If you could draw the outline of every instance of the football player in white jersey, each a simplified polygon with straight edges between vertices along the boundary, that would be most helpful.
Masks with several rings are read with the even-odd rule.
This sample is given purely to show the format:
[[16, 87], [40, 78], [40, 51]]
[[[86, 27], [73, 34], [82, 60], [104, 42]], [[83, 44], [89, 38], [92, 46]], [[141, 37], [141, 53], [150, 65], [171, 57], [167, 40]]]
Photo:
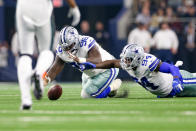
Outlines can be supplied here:
[[[102, 48], [100, 46], [92, 37], [88, 36], [79, 35], [76, 29], [70, 26], [66, 26], [68, 27], [63, 28], [60, 33], [60, 38], [58, 45], [56, 49], [56, 53], [57, 55], [54, 63], [47, 73], [43, 76], [44, 80], [45, 84], [46, 84], [54, 79], [59, 72], [63, 69], [64, 65], [64, 63], [68, 63], [71, 64], [76, 67], [79, 67], [77, 63], [73, 61], [72, 56], [77, 56], [78, 60], [79, 63], [86, 62], [98, 63], [106, 60], [110, 60], [115, 59], [115, 58]], [[121, 80], [120, 79], [116, 79], [117, 75], [118, 75], [119, 69], [115, 68], [111, 68], [109, 69], [95, 69], [84, 71], [82, 75], [82, 86], [81, 97], [84, 98], [105, 98], [108, 96], [113, 96], [119, 88], [121, 84]]]
[[[176, 66], [163, 62], [157, 58], [153, 55], [144, 52], [143, 48], [135, 44], [129, 44], [124, 47], [124, 48], [120, 56], [122, 58], [119, 60], [110, 60], [106, 61], [96, 64], [94, 64], [87, 62], [80, 64], [80, 68], [81, 70], [97, 68], [98, 69], [117, 68], [121, 68], [127, 71], [134, 81], [138, 83], [153, 94], [157, 95], [158, 98], [168, 97], [179, 96], [196, 96], [196, 73], [190, 73], [184, 70], [178, 70], [180, 69]], [[78, 61], [76, 56], [75, 55], [74, 60]]]
[[[43, 86], [43, 82], [41, 78], [42, 74], [49, 68], [52, 63], [54, 58], [53, 53], [51, 50], [53, 39], [54, 28], [52, 28], [53, 24], [52, 19], [52, 13], [53, 9], [52, 0], [18, 0], [17, 3], [16, 16], [16, 20], [18, 36], [19, 43], [20, 57], [17, 68], [18, 70], [18, 76], [19, 84], [21, 92], [21, 98], [22, 102], [21, 107], [23, 109], [31, 109], [32, 100], [30, 92], [31, 80], [32, 75], [35, 83], [34, 94], [36, 99], [41, 99], [43, 91], [42, 92]], [[68, 14], [69, 16], [73, 16], [73, 20], [72, 25], [78, 25], [80, 18], [80, 13], [78, 8], [74, 0], [66, 0], [70, 7], [70, 10]], [[32, 69], [32, 61], [31, 56], [33, 55], [34, 41], [35, 36], [37, 38], [39, 53], [40, 53], [36, 65], [35, 70]]]

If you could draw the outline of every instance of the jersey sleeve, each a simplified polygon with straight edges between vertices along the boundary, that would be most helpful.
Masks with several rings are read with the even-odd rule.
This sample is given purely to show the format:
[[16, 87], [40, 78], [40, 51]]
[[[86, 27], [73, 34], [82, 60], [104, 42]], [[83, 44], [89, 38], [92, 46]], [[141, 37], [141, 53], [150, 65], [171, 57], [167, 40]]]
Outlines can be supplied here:
[[153, 55], [149, 55], [151, 56], [151, 60], [149, 62], [149, 66], [148, 67], [151, 72], [155, 70], [160, 62], [160, 59], [159, 59]]
[[63, 51], [62, 50], [61, 46], [58, 44], [56, 48], [56, 55], [60, 56], [58, 55], [62, 54]]
[[84, 36], [80, 42], [80, 49], [81, 47], [83, 51], [87, 53], [89, 50], [95, 46], [96, 42], [94, 39], [94, 38], [88, 36]]
[[62, 60], [67, 63], [73, 62], [73, 59], [69, 58], [68, 54], [62, 50], [62, 47], [58, 44], [56, 48], [56, 55]]
[[152, 71], [150, 72], [154, 71], [160, 62], [160, 60], [156, 57], [154, 55], [148, 54], [146, 55], [145, 56], [143, 60], [142, 65], [142, 66], [146, 66], [148, 70]]

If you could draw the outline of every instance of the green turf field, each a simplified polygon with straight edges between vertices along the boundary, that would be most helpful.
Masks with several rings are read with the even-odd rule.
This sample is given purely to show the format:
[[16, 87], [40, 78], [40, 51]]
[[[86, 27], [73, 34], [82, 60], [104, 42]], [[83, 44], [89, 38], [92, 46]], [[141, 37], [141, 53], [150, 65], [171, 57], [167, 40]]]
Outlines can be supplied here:
[[40, 101], [33, 100], [33, 109], [29, 111], [19, 111], [20, 101], [20, 92], [17, 84], [12, 84], [0, 83], [0, 131], [131, 131], [129, 130], [138, 131], [186, 131], [196, 131], [196, 98], [188, 98], [158, 99], [144, 90], [143, 88], [135, 84], [124, 82], [122, 87], [129, 89], [129, 98], [118, 98], [96, 99], [80, 99], [80, 93], [81, 87], [79, 83], [60, 84], [63, 86], [63, 94], [59, 100], [53, 101], [48, 100], [46, 95], [47, 89], [46, 89], [44, 98]]

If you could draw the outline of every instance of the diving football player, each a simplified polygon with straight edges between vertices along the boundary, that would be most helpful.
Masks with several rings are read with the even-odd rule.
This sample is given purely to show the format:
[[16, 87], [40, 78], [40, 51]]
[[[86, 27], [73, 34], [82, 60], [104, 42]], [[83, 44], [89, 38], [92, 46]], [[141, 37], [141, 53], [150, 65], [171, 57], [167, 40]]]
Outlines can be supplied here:
[[[196, 96], [196, 73], [190, 73], [187, 71], [183, 70], [179, 70], [179, 68], [178, 67], [168, 63], [164, 62], [163, 62], [151, 54], [145, 53], [144, 52], [143, 48], [135, 44], [129, 44], [124, 47], [124, 48], [120, 56], [121, 59], [117, 60], [109, 60], [95, 64], [89, 63], [90, 62], [85, 62], [80, 65], [81, 70], [90, 69], [94, 69], [94, 68], [98, 69], [119, 68], [121, 68], [127, 71], [133, 80], [138, 83], [148, 91], [152, 93], [153, 94], [157, 95], [158, 98], [163, 97], [185, 96], [189, 96], [191, 97]], [[77, 61], [77, 57], [73, 58]]]

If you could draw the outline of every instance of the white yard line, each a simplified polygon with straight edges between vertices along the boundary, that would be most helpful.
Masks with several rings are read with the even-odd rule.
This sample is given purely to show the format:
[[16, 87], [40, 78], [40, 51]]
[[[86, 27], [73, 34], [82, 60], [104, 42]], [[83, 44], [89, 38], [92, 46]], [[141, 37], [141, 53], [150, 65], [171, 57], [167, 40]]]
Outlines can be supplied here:
[[185, 111], [181, 113], [184, 115], [188, 115], [193, 116], [191, 115], [196, 115], [196, 111]]
[[[41, 114], [45, 115], [56, 114], [69, 115], [70, 113], [70, 115], [74, 114], [81, 115], [79, 114], [83, 115], [94, 114], [98, 115], [107, 114], [128, 114], [126, 115], [134, 114], [138, 114], [149, 113], [144, 111], [139, 111], [133, 110], [127, 111], [121, 110], [117, 111], [113, 110], [109, 111], [91, 110], [75, 111], [57, 111], [59, 110], [53, 111], [39, 110], [23, 111], [6, 110], [0, 110], [0, 114], [15, 114], [19, 113], [26, 114], [32, 113], [33, 114]], [[179, 112], [179, 114], [184, 115], [196, 115], [196, 111], [181, 111], [183, 112]], [[170, 114], [172, 112], [165, 112], [166, 114]]]
[[[0, 120], [2, 119], [1, 124], [8, 124], [8, 120], [10, 124], [18, 122], [38, 122], [36, 123], [45, 122], [51, 123], [56, 122], [60, 123], [69, 122], [79, 122], [83, 121], [88, 122], [96, 122], [100, 121], [102, 122], [106, 121], [117, 122], [126, 123], [130, 121], [128, 120], [133, 120], [133, 119], [138, 122], [151, 123], [156, 123], [165, 122], [165, 118], [156, 117], [152, 117], [136, 116], [125, 115], [121, 116], [109, 116], [105, 115], [97, 116], [90, 116], [86, 115], [88, 116], [18, 116], [13, 119], [13, 118], [1, 118]], [[181, 118], [176, 116], [172, 116], [169, 118], [167, 118], [167, 122], [179, 122], [180, 119], [181, 121]]]
[[0, 93], [0, 97], [9, 96], [19, 96], [21, 95], [9, 94], [5, 95], [1, 94]]
[[40, 110], [24, 111], [14, 111], [4, 110], [0, 110], [1, 115], [2, 114], [13, 113], [11, 114], [19, 113], [30, 114], [28, 113], [41, 114], [140, 114], [143, 112], [139, 111], [106, 111], [92, 110], [76, 111], [52, 111]]
[[[68, 121], [66, 122], [75, 121], [79, 121], [83, 120], [91, 122], [95, 121], [93, 122], [96, 122], [98, 120], [103, 120], [101, 121], [107, 120], [111, 120], [111, 116], [98, 116], [94, 117], [90, 116], [84, 117], [59, 117], [60, 116], [56, 117], [44, 116], [45, 117], [36, 116], [32, 117], [34, 116], [30, 117], [19, 117], [18, 118], [17, 117], [18, 121], [29, 122], [33, 122], [31, 121], [35, 122], [46, 121], [52, 122], [53, 121], [57, 122], [55, 121], [63, 122]], [[130, 120], [130, 117], [128, 116], [122, 116], [117, 119], [112, 120], [114, 121], [126, 121]]]

